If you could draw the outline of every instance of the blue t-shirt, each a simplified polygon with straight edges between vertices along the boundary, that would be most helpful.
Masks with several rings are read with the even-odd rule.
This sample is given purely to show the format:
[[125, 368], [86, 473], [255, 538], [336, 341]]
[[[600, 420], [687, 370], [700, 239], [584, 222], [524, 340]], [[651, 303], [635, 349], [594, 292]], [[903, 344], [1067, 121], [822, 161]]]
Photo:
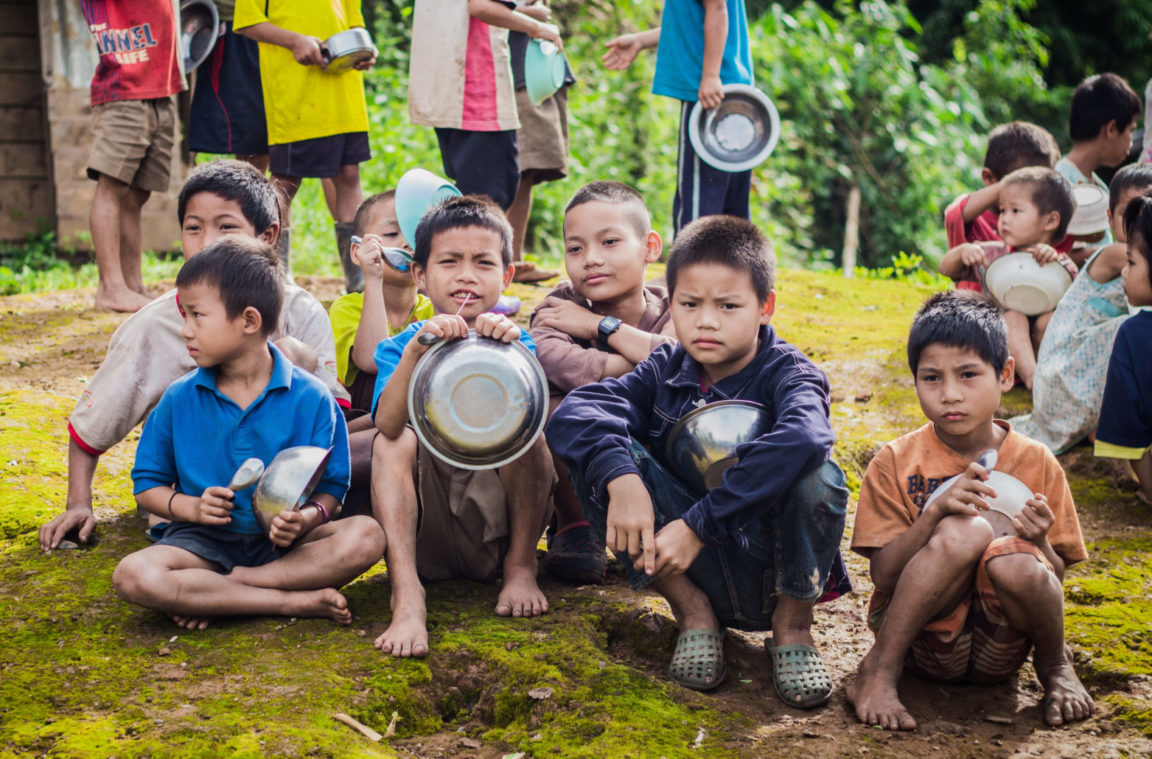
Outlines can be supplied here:
[[[663, 10], [652, 93], [691, 102], [697, 101], [702, 74], [704, 51], [704, 7], [700, 0], [666, 0]], [[744, 0], [726, 0], [728, 19], [728, 29], [720, 73], [721, 84], [754, 84], [754, 78]]]
[[[373, 393], [371, 412], [374, 420], [379, 397], [399, 363], [404, 349], [417, 332], [428, 320], [421, 320], [410, 324], [401, 332], [388, 339], [381, 341], [374, 352], [374, 358], [377, 368], [377, 375]], [[535, 344], [527, 330], [522, 329], [518, 340], [535, 355]]]
[[[217, 389], [215, 368], [200, 368], [172, 383], [146, 421], [137, 450], [132, 475], [136, 494], [155, 487], [172, 486], [180, 493], [199, 497], [208, 486], [227, 486], [238, 467], [246, 458], [257, 457], [268, 466], [277, 453], [288, 447], [309, 445], [333, 449], [324, 473], [315, 491], [342, 500], [350, 484], [350, 461], [345, 418], [322, 381], [294, 366], [272, 343], [268, 343], [274, 362], [271, 378], [261, 394], [244, 410]], [[218, 529], [239, 534], [261, 534], [252, 506], [253, 487], [236, 493], [231, 522]]]

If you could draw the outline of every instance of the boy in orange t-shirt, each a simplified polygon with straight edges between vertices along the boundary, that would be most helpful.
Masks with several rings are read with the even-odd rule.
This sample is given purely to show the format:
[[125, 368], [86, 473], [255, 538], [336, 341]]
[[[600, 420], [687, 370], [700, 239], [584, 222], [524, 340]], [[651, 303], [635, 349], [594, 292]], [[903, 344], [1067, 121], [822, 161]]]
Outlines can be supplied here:
[[[1004, 319], [994, 300], [979, 294], [956, 291], [933, 295], [916, 314], [907, 345], [918, 398], [929, 424], [886, 445], [871, 462], [862, 483], [851, 547], [869, 560], [874, 589], [867, 622], [876, 635], [875, 644], [859, 665], [857, 681], [847, 689], [859, 721], [889, 729], [914, 730], [917, 724], [898, 698], [897, 683], [904, 669], [945, 682], [999, 682], [1012, 676], [1032, 651], [1034, 667], [1045, 690], [1044, 718], [1052, 726], [1090, 716], [1094, 703], [1075, 674], [1063, 637], [1063, 577], [1066, 566], [1087, 558], [1072, 497], [1060, 465], [1047, 447], [1012, 431], [1007, 423], [993, 419], [1003, 391], [1012, 388], [1014, 362], [1008, 351]], [[995, 469], [1022, 480], [1034, 494], [1014, 518], [990, 509], [986, 499], [998, 495], [986, 481], [990, 471], [975, 461], [988, 449], [997, 451]]]

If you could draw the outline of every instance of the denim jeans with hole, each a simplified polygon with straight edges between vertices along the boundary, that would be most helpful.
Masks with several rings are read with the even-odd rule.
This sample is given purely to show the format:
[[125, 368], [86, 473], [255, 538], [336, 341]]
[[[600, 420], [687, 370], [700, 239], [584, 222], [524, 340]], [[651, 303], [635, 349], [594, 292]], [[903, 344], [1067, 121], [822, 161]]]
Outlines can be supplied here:
[[[718, 546], [705, 545], [686, 574], [691, 581], [707, 594], [718, 618], [724, 626], [750, 630], [769, 630], [778, 593], [802, 601], [830, 600], [851, 589], [839, 548], [845, 525], [848, 493], [843, 472], [831, 459], [793, 483], [783, 496], [756, 509], [739, 528], [737, 540]], [[639, 443], [633, 439], [629, 450], [653, 499], [656, 532], [681, 516], [700, 499], [687, 483], [671, 473]], [[594, 497], [582, 476], [573, 469], [568, 472], [590, 525], [600, 536], [605, 534], [608, 504]], [[647, 586], [655, 579], [634, 568], [626, 551], [617, 554], [635, 590]]]

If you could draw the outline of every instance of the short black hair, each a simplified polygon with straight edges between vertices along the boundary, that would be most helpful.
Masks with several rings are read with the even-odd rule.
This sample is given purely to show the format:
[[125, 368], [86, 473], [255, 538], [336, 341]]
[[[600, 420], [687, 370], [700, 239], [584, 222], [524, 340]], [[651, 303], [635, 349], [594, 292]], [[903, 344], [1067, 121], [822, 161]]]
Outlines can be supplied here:
[[1114, 121], [1121, 132], [1139, 116], [1141, 109], [1140, 98], [1123, 78], [1113, 73], [1103, 73], [1086, 78], [1075, 89], [1070, 107], [1069, 132], [1074, 142], [1094, 139], [1107, 124]]
[[[1134, 250], [1144, 257], [1148, 264], [1149, 280], [1152, 285], [1152, 227], [1152, 194], [1144, 194], [1133, 199], [1126, 208], [1124, 216], [1124, 227], [1128, 242], [1129, 249]], [[1137, 244], [1138, 237], [1141, 244]]]
[[759, 301], [765, 302], [774, 287], [775, 259], [771, 244], [758, 228], [748, 220], [732, 216], [716, 215], [699, 218], [685, 226], [676, 237], [666, 265], [666, 280], [670, 295], [675, 292], [679, 271], [683, 268], [700, 263], [715, 263], [724, 265], [747, 273]]
[[262, 334], [269, 335], [276, 329], [283, 301], [283, 274], [279, 260], [271, 246], [260, 240], [240, 235], [226, 235], [187, 260], [177, 274], [176, 287], [181, 288], [202, 284], [217, 288], [228, 319], [236, 319], [249, 307], [255, 308], [262, 317]]
[[1060, 173], [1050, 168], [1033, 166], [1017, 169], [1002, 179], [1002, 187], [1014, 184], [1028, 185], [1032, 192], [1032, 200], [1041, 214], [1045, 215], [1054, 211], [1059, 213], [1060, 219], [1059, 226], [1053, 231], [1052, 244], [1058, 243], [1064, 238], [1076, 206], [1070, 181]]
[[1028, 166], [1054, 167], [1060, 156], [1059, 146], [1053, 135], [1044, 128], [1029, 122], [1015, 121], [997, 126], [989, 135], [984, 161], [984, 165], [998, 180], [1017, 169]]
[[591, 202], [602, 202], [618, 204], [640, 238], [644, 238], [652, 229], [650, 215], [642, 197], [635, 189], [626, 184], [615, 181], [600, 180], [588, 183], [579, 189], [571, 198], [565, 208], [565, 218], [576, 207]]
[[395, 190], [388, 190], [370, 196], [362, 201], [356, 210], [353, 221], [353, 233], [358, 236], [362, 236], [368, 233], [366, 229], [371, 212], [374, 206], [382, 202], [395, 199]]
[[937, 344], [973, 351], [999, 374], [1005, 366], [1009, 355], [1006, 326], [1001, 308], [990, 295], [971, 291], [953, 290], [933, 294], [924, 303], [914, 317], [907, 344], [908, 362], [913, 375], [917, 372], [922, 353], [930, 345]]
[[1123, 195], [1130, 190], [1152, 188], [1152, 165], [1146, 164], [1129, 164], [1118, 170], [1114, 175], [1109, 184], [1109, 209], [1114, 213]]
[[502, 209], [487, 196], [472, 195], [451, 198], [427, 211], [420, 220], [415, 232], [414, 250], [413, 260], [416, 265], [426, 268], [432, 241], [437, 234], [454, 229], [472, 227], [480, 227], [495, 232], [500, 238], [502, 263], [505, 268], [512, 264], [512, 230]]
[[190, 198], [202, 192], [207, 192], [238, 203], [244, 216], [253, 226], [257, 235], [263, 234], [272, 224], [279, 222], [279, 193], [263, 173], [247, 163], [231, 159], [218, 159], [195, 167], [188, 176], [178, 196], [177, 203], [178, 222], [183, 225], [187, 204]]

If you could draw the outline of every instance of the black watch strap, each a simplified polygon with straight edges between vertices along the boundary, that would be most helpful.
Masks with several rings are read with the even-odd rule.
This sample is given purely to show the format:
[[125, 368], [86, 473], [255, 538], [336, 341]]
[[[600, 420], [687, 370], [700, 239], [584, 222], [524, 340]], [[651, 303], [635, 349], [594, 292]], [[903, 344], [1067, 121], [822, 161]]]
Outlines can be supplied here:
[[607, 339], [621, 327], [622, 322], [619, 318], [612, 316], [605, 316], [600, 321], [598, 327], [598, 344], [601, 349], [606, 350], [609, 348]]

